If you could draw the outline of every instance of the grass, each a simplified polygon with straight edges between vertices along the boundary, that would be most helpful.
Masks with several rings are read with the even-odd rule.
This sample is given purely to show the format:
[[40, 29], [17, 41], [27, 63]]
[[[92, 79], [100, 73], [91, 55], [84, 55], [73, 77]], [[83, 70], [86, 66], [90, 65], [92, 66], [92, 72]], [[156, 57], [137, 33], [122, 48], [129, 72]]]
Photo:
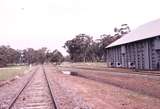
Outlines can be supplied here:
[[107, 66], [108, 65], [104, 62], [95, 62], [91, 63], [87, 62], [86, 63], [80, 62], [78, 63], [62, 63], [61, 67], [62, 66], [74, 67], [78, 67], [89, 68], [106, 68]]
[[5, 80], [10, 79], [16, 76], [17, 75], [23, 75], [26, 68], [27, 70], [27, 67], [25, 66], [8, 66], [10, 67], [0, 68], [0, 80]]

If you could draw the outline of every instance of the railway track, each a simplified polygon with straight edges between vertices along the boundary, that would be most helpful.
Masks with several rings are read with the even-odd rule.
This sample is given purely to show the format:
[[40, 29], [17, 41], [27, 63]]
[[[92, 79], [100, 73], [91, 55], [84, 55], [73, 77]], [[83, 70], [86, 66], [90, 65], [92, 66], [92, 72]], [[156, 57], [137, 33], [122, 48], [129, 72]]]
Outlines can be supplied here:
[[6, 109], [38, 109], [58, 109], [54, 99], [53, 92], [51, 88], [51, 85], [44, 68], [42, 67], [40, 67], [34, 72], [33, 73], [28, 80], [23, 86], [16, 94], [16, 95], [11, 101]]

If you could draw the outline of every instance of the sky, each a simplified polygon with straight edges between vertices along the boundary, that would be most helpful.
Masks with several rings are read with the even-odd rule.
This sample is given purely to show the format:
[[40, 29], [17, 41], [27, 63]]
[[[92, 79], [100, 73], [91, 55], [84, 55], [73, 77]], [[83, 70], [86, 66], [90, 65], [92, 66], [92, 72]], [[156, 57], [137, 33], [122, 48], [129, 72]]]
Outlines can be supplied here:
[[155, 20], [160, 18], [160, 14], [159, 12], [160, 8], [159, 3], [160, 5], [160, 0], [0, 0], [0, 45], [9, 45], [16, 49], [20, 49], [31, 48], [38, 49], [42, 47], [46, 47], [52, 50], [57, 49], [61, 51], [65, 55], [67, 54], [62, 46], [64, 45], [65, 41], [72, 39], [76, 34], [84, 33], [90, 35], [94, 37], [94, 39], [98, 38], [102, 34], [112, 34], [114, 27], [117, 27], [124, 23], [128, 24], [132, 30], [141, 25], [150, 21]]

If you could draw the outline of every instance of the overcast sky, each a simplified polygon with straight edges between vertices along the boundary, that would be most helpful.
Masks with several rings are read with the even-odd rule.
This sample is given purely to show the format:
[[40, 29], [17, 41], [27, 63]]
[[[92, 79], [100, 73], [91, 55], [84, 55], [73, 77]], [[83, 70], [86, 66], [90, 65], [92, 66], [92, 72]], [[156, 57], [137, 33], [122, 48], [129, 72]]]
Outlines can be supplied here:
[[160, 14], [159, 12], [160, 8], [159, 4], [159, 0], [0, 0], [0, 45], [5, 44], [17, 49], [22, 49], [30, 47], [37, 49], [45, 46], [52, 50], [59, 49], [62, 53], [66, 54], [64, 49], [62, 47], [65, 41], [71, 39], [76, 35], [80, 33], [85, 33], [95, 37], [93, 38], [98, 38], [100, 34], [104, 34], [104, 33], [108, 34], [113, 32], [113, 28], [124, 23], [130, 24], [131, 30], [143, 24], [156, 19], [160, 18]]

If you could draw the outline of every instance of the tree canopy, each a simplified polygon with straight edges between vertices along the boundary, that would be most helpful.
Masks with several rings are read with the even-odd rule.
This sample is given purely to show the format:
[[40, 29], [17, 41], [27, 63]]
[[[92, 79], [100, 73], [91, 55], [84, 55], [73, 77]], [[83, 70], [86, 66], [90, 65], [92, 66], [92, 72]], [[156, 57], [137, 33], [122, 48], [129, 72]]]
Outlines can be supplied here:
[[69, 54], [70, 55], [70, 59], [74, 62], [78, 62], [95, 61], [104, 61], [105, 59], [105, 47], [107, 46], [116, 40], [122, 37], [130, 32], [130, 29], [128, 25], [127, 24], [123, 24], [118, 28], [114, 28], [114, 35], [106, 34], [101, 35], [99, 39], [93, 40], [93, 37], [90, 36], [86, 34], [81, 34], [77, 35], [72, 39], [65, 42], [64, 46]]
[[[23, 63], [28, 64], [43, 64], [45, 62], [57, 62], [55, 63], [62, 62], [63, 60], [63, 55], [57, 50], [52, 51], [54, 52], [49, 52], [49, 50], [45, 47], [39, 48], [41, 49], [36, 50], [32, 48], [28, 48], [23, 50], [16, 50], [10, 47], [11, 46], [6, 46], [2, 45], [1, 47], [0, 45], [0, 67], [4, 67], [10, 64], [19, 64]], [[47, 55], [50, 54], [49, 56]]]
[[64, 58], [60, 51], [56, 50], [50, 51], [45, 47], [39, 48], [41, 49], [36, 50], [32, 48], [28, 48], [23, 50], [18, 50], [14, 49], [9, 46], [5, 46], [5, 45], [0, 46], [0, 67], [3, 67], [8, 65], [9, 64], [17, 64], [21, 63], [30, 64], [42, 64], [45, 62], [50, 62], [58, 64], [64, 61], [64, 60], [68, 61], [77, 62], [86, 62], [101, 61], [105, 61], [106, 53], [105, 47], [109, 45], [109, 44], [122, 37], [130, 32], [130, 29], [128, 25], [127, 24], [123, 24], [119, 27], [114, 28], [114, 33], [113, 35], [109, 34], [102, 34], [99, 39], [93, 40], [93, 37], [89, 35], [85, 34], [79, 34], [77, 35], [72, 39], [65, 42], [64, 46], [69, 54], [69, 56], [67, 56]]

